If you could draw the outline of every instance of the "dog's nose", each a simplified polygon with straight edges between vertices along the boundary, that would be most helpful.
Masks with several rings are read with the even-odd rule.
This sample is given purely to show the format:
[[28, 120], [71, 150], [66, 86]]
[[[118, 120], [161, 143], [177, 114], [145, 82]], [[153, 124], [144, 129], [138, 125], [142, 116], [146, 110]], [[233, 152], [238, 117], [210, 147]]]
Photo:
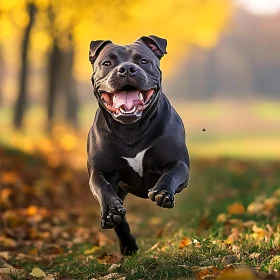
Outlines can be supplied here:
[[138, 70], [137, 67], [132, 64], [124, 64], [120, 66], [119, 65], [118, 71], [119, 75], [124, 76], [134, 76]]

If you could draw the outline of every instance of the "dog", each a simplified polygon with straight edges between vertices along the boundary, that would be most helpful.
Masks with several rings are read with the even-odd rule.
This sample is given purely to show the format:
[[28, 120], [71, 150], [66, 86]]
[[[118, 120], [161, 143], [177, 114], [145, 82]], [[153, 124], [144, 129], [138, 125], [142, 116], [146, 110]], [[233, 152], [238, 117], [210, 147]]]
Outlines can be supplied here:
[[154, 35], [141, 37], [131, 44], [121, 46], [115, 44], [108, 40], [98, 40], [90, 42], [89, 60], [93, 68], [92, 81], [93, 91], [99, 106], [88, 135], [87, 148], [88, 157], [87, 164], [90, 178], [89, 185], [94, 197], [98, 200], [101, 210], [101, 229], [114, 229], [118, 237], [122, 255], [130, 255], [137, 251], [138, 247], [125, 216], [127, 211], [123, 206], [124, 197], [129, 193], [141, 198], [149, 198], [157, 205], [164, 208], [174, 208], [174, 194], [181, 192], [189, 183], [189, 156], [185, 140], [185, 130], [181, 118], [171, 105], [162, 90], [162, 74], [160, 68], [160, 60], [166, 53], [167, 41]]

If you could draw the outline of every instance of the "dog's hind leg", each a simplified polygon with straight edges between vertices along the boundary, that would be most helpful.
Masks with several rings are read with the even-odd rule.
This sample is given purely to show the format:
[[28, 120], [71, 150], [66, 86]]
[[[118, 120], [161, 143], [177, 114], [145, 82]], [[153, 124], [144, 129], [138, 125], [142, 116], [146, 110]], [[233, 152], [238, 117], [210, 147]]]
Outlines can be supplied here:
[[[124, 255], [131, 255], [138, 250], [138, 247], [136, 243], [136, 240], [132, 234], [131, 234], [129, 225], [125, 217], [122, 220], [114, 229], [118, 237], [121, 253]], [[127, 194], [127, 192], [123, 190], [119, 187], [117, 191], [117, 194], [122, 201], [123, 201], [125, 197]]]

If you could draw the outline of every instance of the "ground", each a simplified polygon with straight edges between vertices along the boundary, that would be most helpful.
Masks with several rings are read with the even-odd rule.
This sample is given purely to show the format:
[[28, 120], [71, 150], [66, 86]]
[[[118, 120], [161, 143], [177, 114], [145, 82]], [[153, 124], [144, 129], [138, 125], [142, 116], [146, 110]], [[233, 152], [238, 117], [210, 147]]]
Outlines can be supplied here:
[[280, 279], [280, 194], [279, 103], [259, 102], [237, 104], [226, 102], [193, 103], [183, 104], [177, 103], [176, 108], [182, 117], [187, 131], [187, 141], [191, 156], [191, 179], [189, 187], [175, 197], [176, 204], [174, 209], [161, 209], [150, 201], [128, 196], [124, 204], [127, 210], [127, 218], [138, 241], [139, 251], [131, 257], [124, 257], [119, 254], [117, 240], [112, 230], [100, 230], [99, 206], [89, 190], [86, 166], [86, 134], [94, 114], [93, 103], [83, 107], [80, 112], [81, 126], [78, 132], [61, 125], [55, 125], [50, 136], [41, 132], [45, 125], [43, 109], [31, 108], [25, 120], [25, 129], [21, 132], [14, 132], [10, 125], [12, 117], [11, 108], [2, 108], [0, 116], [0, 135], [0, 156], [1, 162], [0, 185], [1, 211], [0, 258], [0, 279], [15, 279], [19, 280], [42, 279], [47, 280], [78, 279], [212, 279]]
[[85, 169], [78, 170], [66, 165], [50, 166], [42, 154], [30, 155], [14, 150], [1, 148], [2, 163], [1, 186], [1, 214], [2, 230], [0, 239], [2, 252], [0, 253], [1, 265], [0, 272], [5, 272], [0, 279], [34, 279], [42, 273], [46, 275], [45, 279], [214, 279], [279, 279], [280, 269], [280, 164], [272, 161], [244, 161], [220, 158], [192, 160], [192, 175], [189, 187], [180, 194], [176, 195], [176, 206], [172, 210], [159, 208], [150, 201], [128, 196], [125, 206], [132, 230], [138, 240], [139, 252], [131, 257], [122, 257], [119, 253], [116, 239], [112, 231], [99, 229], [99, 207], [88, 189], [88, 176]]

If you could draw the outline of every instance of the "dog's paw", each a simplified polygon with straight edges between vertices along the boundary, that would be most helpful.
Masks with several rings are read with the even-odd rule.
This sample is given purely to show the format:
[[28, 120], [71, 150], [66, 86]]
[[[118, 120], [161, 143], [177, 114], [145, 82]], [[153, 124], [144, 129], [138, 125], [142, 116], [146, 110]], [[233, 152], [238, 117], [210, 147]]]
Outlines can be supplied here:
[[123, 256], [124, 255], [129, 256], [133, 254], [138, 250], [138, 246], [137, 245], [134, 237], [132, 237], [132, 239], [124, 241], [125, 242], [120, 242], [120, 250]]
[[173, 208], [175, 205], [174, 199], [174, 195], [165, 190], [161, 190], [157, 189], [155, 190], [151, 189], [148, 193], [148, 197], [153, 201], [159, 206], [165, 208]]
[[111, 229], [118, 225], [122, 220], [125, 216], [126, 212], [126, 210], [121, 203], [122, 202], [117, 201], [116, 203], [111, 206], [108, 207], [107, 211], [105, 211], [102, 215], [101, 222], [100, 224], [102, 229]]

